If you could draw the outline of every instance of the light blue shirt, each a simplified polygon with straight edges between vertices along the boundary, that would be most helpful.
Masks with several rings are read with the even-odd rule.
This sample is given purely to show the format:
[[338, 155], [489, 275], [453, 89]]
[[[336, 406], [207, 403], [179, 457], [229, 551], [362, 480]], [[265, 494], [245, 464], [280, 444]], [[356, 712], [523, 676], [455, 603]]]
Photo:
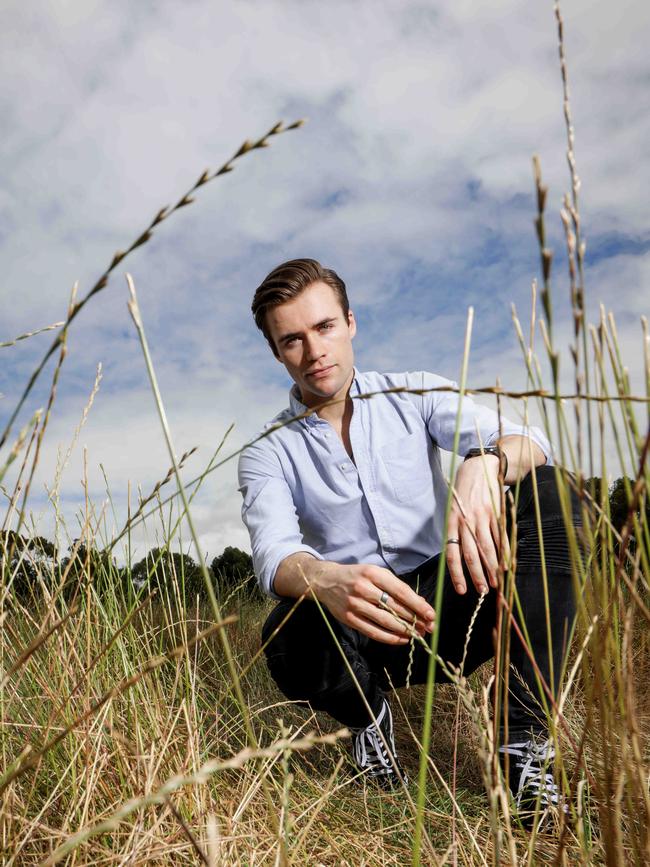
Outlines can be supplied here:
[[[341, 440], [330, 424], [313, 413], [286, 425], [286, 421], [308, 411], [301, 402], [295, 385], [290, 393], [290, 405], [263, 428], [263, 432], [284, 424], [244, 449], [239, 460], [239, 488], [243, 496], [242, 517], [250, 535], [254, 567], [261, 590], [276, 598], [272, 583], [281, 560], [294, 553], [306, 552], [317, 558], [342, 563], [369, 563], [389, 568], [399, 575], [414, 569], [441, 551], [447, 488], [441, 466], [440, 449], [453, 450], [459, 394], [448, 391], [428, 391], [456, 383], [429, 372], [382, 374], [374, 372], [361, 373], [355, 370], [350, 392], [353, 409], [349, 431], [354, 461], [348, 455]], [[550, 444], [538, 428], [518, 426], [501, 417], [501, 431], [497, 413], [463, 396], [458, 453], [463, 456], [470, 448], [493, 444], [501, 435], [527, 435], [541, 447], [551, 464]], [[426, 393], [393, 392], [357, 400], [356, 396], [393, 388], [422, 389]]]

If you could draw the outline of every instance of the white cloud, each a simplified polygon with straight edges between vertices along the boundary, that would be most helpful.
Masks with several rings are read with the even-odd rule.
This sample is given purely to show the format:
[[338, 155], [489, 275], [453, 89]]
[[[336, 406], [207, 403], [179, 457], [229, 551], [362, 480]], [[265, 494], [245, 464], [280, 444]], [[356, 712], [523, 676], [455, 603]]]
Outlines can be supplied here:
[[[271, 266], [288, 257], [310, 254], [341, 271], [362, 325], [355, 344], [362, 367], [433, 367], [446, 375], [457, 376], [467, 305], [476, 307], [472, 384], [522, 384], [520, 357], [510, 326], [510, 300], [526, 319], [531, 280], [538, 271], [530, 155], [539, 152], [549, 192], [548, 226], [558, 259], [554, 273], [558, 343], [566, 348], [571, 338], [558, 206], [568, 185], [555, 24], [550, 6], [514, 0], [488, 2], [298, 3], [287, 0], [236, 3], [43, 3], [8, 5], [4, 18], [0, 107], [7, 122], [0, 150], [5, 168], [0, 198], [0, 249], [3, 258], [1, 340], [61, 318], [74, 279], [86, 291], [116, 250], [133, 238], [161, 205], [173, 202], [206, 166], [217, 167], [248, 136], [257, 136], [278, 120], [309, 116], [307, 127], [274, 140], [271, 149], [246, 156], [233, 173], [203, 189], [193, 207], [181, 210], [125, 265], [135, 276], [148, 335], [179, 451], [199, 442], [204, 458], [232, 420], [237, 423], [233, 442], [241, 443], [286, 403], [286, 379], [250, 322], [251, 291]], [[612, 233], [643, 238], [648, 180], [647, 46], [645, 5], [574, 0], [564, 10], [586, 241]], [[123, 519], [128, 480], [147, 489], [168, 466], [127, 305], [122, 270], [74, 323], [38, 484], [53, 476], [57, 444], [70, 438], [99, 361], [104, 362], [105, 380], [84, 434], [93, 495], [104, 496], [99, 463], [105, 465]], [[591, 311], [601, 299], [617, 313], [627, 363], [641, 388], [638, 314], [647, 312], [648, 253], [602, 258], [587, 271]], [[196, 508], [200, 532], [212, 554], [224, 544], [246, 544], [232, 470], [213, 475]], [[0, 381], [5, 415], [51, 336], [43, 335], [4, 353]], [[69, 515], [80, 502], [81, 451], [63, 481]], [[29, 408], [46, 400], [45, 382]]]

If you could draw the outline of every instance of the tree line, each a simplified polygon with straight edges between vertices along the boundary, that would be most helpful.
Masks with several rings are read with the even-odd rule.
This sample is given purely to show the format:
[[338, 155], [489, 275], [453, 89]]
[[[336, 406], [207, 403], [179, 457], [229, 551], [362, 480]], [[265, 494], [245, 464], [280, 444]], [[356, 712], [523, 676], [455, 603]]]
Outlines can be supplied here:
[[[90, 580], [97, 589], [119, 586], [126, 594], [139, 593], [145, 588], [168, 589], [173, 581], [187, 600], [207, 595], [204, 578], [198, 563], [188, 554], [173, 551], [166, 547], [153, 548], [134, 565], [118, 566], [110, 551], [102, 550], [78, 540], [68, 547], [66, 555], [61, 558], [54, 543], [41, 536], [26, 537], [12, 530], [0, 531], [0, 587], [11, 581], [10, 592], [20, 599], [42, 597], [43, 583], [51, 590], [59, 588], [68, 599]], [[238, 548], [229, 546], [212, 560], [209, 567], [209, 576], [218, 595], [223, 597], [238, 590], [253, 595], [258, 592], [251, 556]], [[633, 486], [632, 480], [622, 477], [616, 480], [607, 491], [603, 491], [603, 480], [597, 477], [585, 481], [584, 488], [591, 500], [601, 504], [605, 493], [611, 527], [619, 534], [628, 517], [629, 507], [628, 492]], [[646, 502], [641, 505], [646, 514], [645, 526], [650, 526], [650, 505]]]
[[[66, 599], [72, 598], [82, 585], [91, 582], [98, 589], [119, 589], [127, 595], [141, 594], [143, 590], [170, 588], [174, 582], [186, 600], [207, 596], [204, 577], [199, 565], [192, 556], [163, 547], [153, 548], [141, 559], [133, 565], [119, 566], [110, 552], [76, 540], [68, 547], [65, 555], [61, 556], [55, 544], [42, 536], [26, 537], [12, 530], [0, 532], [0, 573], [3, 585], [11, 581], [10, 593], [22, 600], [43, 596], [43, 591], [60, 589]], [[213, 558], [208, 568], [209, 576], [218, 595], [222, 597], [239, 590], [249, 595], [258, 593], [251, 556], [238, 548], [227, 546], [221, 554]]]

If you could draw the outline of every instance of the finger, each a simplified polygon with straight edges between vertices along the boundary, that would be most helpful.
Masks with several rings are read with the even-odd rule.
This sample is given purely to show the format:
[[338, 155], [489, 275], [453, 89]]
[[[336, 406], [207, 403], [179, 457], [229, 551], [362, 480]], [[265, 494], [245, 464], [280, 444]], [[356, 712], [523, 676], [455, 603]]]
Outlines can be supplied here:
[[356, 599], [351, 612], [367, 621], [371, 621], [385, 630], [395, 633], [396, 635], [412, 637], [414, 632], [422, 636], [425, 630], [424, 624], [417, 621], [403, 619], [391, 611], [385, 609], [361, 599]]
[[466, 593], [467, 587], [462, 562], [462, 558], [461, 545], [455, 543], [451, 544], [448, 543], [446, 550], [446, 560], [452, 583], [456, 592], [462, 595]]
[[[365, 597], [368, 602], [376, 606], [381, 610], [393, 613], [403, 620], [413, 622], [414, 619], [424, 625], [422, 620], [413, 609], [403, 604], [395, 593], [391, 593], [388, 589], [383, 589], [375, 585], [371, 585], [371, 591], [369, 596]], [[387, 594], [388, 598], [384, 604], [381, 600], [381, 597], [384, 592]], [[397, 592], [402, 592], [400, 587]], [[386, 587], [391, 583], [387, 582]]]
[[[465, 594], [467, 589], [465, 577], [462, 564], [462, 559], [461, 544], [448, 541], [445, 552], [448, 569], [453, 586], [457, 593], [461, 595]], [[457, 507], [452, 507], [448, 521], [447, 534], [447, 539], [460, 539], [459, 530], [460, 517], [457, 511]]]
[[385, 605], [380, 603], [376, 606], [379, 610], [384, 612], [396, 623], [405, 624], [409, 632], [415, 629], [419, 634], [423, 634], [432, 627], [434, 621], [425, 621], [414, 612], [397, 603], [393, 597], [389, 597], [388, 601]]
[[509, 568], [511, 555], [511, 551], [510, 542], [507, 531], [505, 527], [502, 535], [500, 531], [499, 517], [493, 514], [491, 521], [491, 530], [495, 543], [499, 555], [503, 557], [504, 568]]
[[[392, 609], [394, 603], [400, 606], [406, 620], [412, 620], [414, 614], [425, 625], [432, 628], [435, 618], [435, 611], [429, 603], [404, 581], [387, 570], [378, 568], [378, 573], [374, 577], [379, 595], [385, 590], [394, 602], [388, 603]], [[377, 598], [370, 601], [377, 601]]]
[[399, 635], [389, 630], [383, 629], [375, 623], [353, 613], [349, 613], [346, 622], [356, 630], [372, 639], [383, 643], [395, 645], [402, 645], [408, 643], [410, 640], [409, 636], [403, 635]]
[[461, 533], [462, 555], [469, 572], [473, 583], [478, 593], [482, 594], [487, 591], [488, 587], [481, 561], [480, 555], [469, 526], [465, 524], [461, 529]]
[[[412, 591], [407, 584], [387, 570], [380, 567], [373, 567], [366, 571], [364, 576], [356, 585], [354, 594], [350, 596], [350, 609], [358, 613], [362, 610], [367, 619], [374, 620], [403, 635], [406, 631], [410, 635], [414, 629], [422, 635], [433, 630], [433, 621], [423, 619], [412, 608], [400, 603], [397, 594], [406, 595], [411, 602], [420, 608], [422, 603], [429, 609], [428, 603]], [[388, 597], [386, 603], [382, 603], [381, 597], [384, 592]], [[377, 617], [378, 612], [382, 612], [385, 616]], [[380, 587], [375, 581], [382, 581]], [[408, 622], [408, 628], [403, 624]]]
[[481, 522], [476, 531], [476, 536], [479, 552], [491, 587], [497, 587], [498, 563], [497, 546], [491, 532], [491, 524], [487, 516]]

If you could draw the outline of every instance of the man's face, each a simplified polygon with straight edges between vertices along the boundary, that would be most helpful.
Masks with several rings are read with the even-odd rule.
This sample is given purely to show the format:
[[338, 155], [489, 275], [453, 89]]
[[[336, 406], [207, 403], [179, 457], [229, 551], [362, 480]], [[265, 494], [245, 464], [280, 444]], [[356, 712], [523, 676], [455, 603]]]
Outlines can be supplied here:
[[346, 393], [351, 381], [354, 362], [352, 340], [356, 332], [356, 325], [352, 311], [349, 310], [347, 322], [337, 296], [330, 286], [322, 282], [315, 282], [295, 298], [268, 310], [266, 317], [267, 326], [276, 348], [278, 360], [282, 362], [299, 389], [305, 406], [312, 407], [330, 399], [342, 398]]

